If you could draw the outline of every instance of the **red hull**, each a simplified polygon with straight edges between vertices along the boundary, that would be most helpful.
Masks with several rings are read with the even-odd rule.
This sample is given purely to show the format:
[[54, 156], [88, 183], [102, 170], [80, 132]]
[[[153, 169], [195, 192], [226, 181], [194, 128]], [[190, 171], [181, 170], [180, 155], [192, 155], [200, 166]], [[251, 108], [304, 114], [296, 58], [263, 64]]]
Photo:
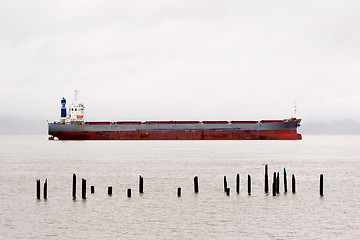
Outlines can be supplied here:
[[301, 140], [302, 136], [295, 130], [242, 130], [244, 131], [236, 130], [188, 130], [184, 131], [164, 130], [155, 130], [151, 131], [147, 130], [139, 130], [137, 131], [79, 131], [57, 132], [56, 137], [60, 140]]

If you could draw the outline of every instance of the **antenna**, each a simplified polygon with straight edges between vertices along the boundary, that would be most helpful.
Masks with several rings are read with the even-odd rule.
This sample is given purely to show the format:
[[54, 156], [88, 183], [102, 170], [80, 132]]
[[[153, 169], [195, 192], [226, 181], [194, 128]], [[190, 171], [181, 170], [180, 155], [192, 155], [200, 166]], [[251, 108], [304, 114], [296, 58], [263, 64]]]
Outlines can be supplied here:
[[75, 94], [74, 101], [76, 104], [78, 100], [79, 90], [77, 89], [74, 90]]

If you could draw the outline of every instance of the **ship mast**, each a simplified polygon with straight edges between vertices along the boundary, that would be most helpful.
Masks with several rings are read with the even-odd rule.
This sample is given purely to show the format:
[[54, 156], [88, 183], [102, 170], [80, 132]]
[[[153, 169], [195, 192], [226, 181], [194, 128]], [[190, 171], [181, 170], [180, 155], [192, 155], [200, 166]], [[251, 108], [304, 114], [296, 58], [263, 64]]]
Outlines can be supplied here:
[[76, 105], [78, 101], [79, 90], [77, 89], [75, 89], [74, 92], [75, 93], [74, 98], [74, 105]]
[[297, 111], [297, 108], [296, 102], [295, 100], [294, 109], [294, 118], [296, 119], [298, 109]]

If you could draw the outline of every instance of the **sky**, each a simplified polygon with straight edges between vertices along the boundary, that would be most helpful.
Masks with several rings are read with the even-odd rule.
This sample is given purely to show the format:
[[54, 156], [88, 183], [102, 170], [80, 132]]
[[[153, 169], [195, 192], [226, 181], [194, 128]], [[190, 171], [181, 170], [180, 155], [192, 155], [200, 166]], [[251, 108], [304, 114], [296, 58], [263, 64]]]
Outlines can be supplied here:
[[0, 119], [22, 119], [32, 121], [58, 121], [60, 116], [60, 101], [63, 96], [71, 103], [75, 89], [80, 90], [79, 99], [85, 106], [85, 119], [89, 121], [100, 120], [242, 120], [279, 119], [294, 117], [294, 104], [298, 108], [297, 117], [302, 118], [303, 122], [340, 121], [347, 119], [358, 121], [360, 107], [360, 0], [278, 1], [258, 0], [250, 1], [174, 0], [150, 1], [92, 0], [62, 1], [25, 1], [2, 0], [0, 4]]

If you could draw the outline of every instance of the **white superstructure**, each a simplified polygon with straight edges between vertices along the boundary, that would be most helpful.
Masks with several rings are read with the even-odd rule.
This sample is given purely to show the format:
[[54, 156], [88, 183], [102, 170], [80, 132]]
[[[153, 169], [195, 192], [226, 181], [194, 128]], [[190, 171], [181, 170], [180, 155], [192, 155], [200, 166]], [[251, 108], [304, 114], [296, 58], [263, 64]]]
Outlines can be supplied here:
[[84, 104], [80, 103], [78, 103], [78, 98], [79, 90], [75, 90], [75, 96], [73, 101], [71, 105], [68, 109], [66, 119], [66, 123], [75, 123], [73, 122], [83, 123], [84, 121]]

